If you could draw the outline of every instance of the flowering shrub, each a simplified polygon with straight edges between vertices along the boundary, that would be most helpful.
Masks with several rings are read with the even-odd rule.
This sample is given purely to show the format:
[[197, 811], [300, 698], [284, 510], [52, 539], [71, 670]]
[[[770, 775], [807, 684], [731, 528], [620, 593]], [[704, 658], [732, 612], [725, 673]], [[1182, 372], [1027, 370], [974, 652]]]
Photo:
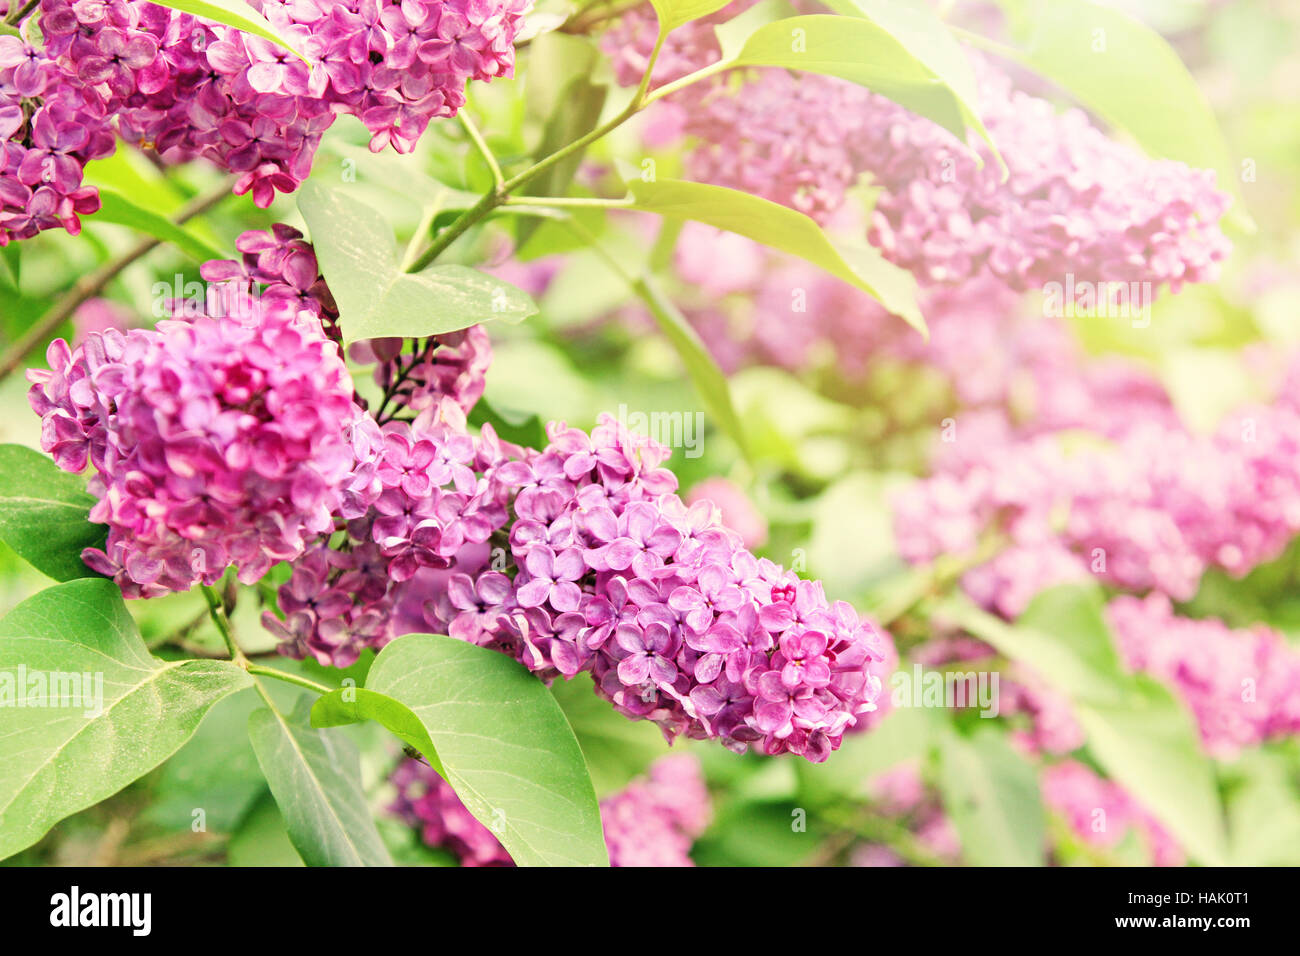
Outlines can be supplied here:
[[[499, 866], [1270, 864], [1299, 861], [1300, 656], [1292, 594], [1300, 534], [1300, 357], [1294, 349], [1288, 191], [1259, 204], [1240, 156], [1289, 169], [1230, 108], [1226, 133], [1177, 52], [1152, 28], [1087, 0], [1028, 6], [1004, 22], [979, 5], [690, 2], [533, 6], [524, 0], [149, 2], [142, 0], [0, 0], [0, 371], [18, 381], [0, 459], [0, 859], [49, 864], [97, 846], [95, 862]], [[1233, 23], [1207, 4], [1197, 35], [1173, 37], [1221, 108], [1208, 51]], [[120, 817], [126, 836], [85, 833]]]

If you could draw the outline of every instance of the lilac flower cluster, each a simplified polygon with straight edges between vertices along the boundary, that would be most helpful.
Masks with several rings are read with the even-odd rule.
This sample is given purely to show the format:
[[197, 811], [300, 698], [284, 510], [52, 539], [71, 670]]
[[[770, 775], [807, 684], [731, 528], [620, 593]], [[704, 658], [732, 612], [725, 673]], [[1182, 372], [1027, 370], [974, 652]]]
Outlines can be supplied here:
[[0, 244], [58, 224], [76, 232], [79, 216], [98, 209], [95, 190], [80, 186], [84, 162], [113, 152], [113, 126], [127, 141], [155, 150], [166, 163], [180, 162], [201, 156], [239, 175], [234, 192], [252, 194], [258, 206], [269, 207], [277, 191], [292, 192], [306, 178], [324, 131], [343, 113], [357, 116], [371, 133], [371, 149], [410, 152], [433, 118], [453, 116], [465, 103], [465, 81], [512, 75], [515, 39], [529, 0], [409, 0], [400, 4], [369, 0], [252, 0], [252, 4], [302, 53], [305, 60], [262, 38], [142, 0], [40, 0], [40, 27], [44, 48], [30, 42], [30, 21], [24, 24], [24, 38], [0, 37], [0, 130], [6, 143], [1, 171]]
[[82, 184], [85, 163], [111, 154], [115, 147], [114, 135], [101, 103], [87, 90], [61, 76], [60, 70], [32, 40], [30, 26], [24, 23], [22, 37], [0, 36], [0, 248], [12, 241], [28, 239], [45, 230], [62, 227], [75, 236], [80, 232], [80, 217], [100, 210], [98, 191]]
[[1086, 766], [1076, 761], [1068, 760], [1046, 767], [1041, 778], [1042, 796], [1047, 807], [1064, 818], [1071, 831], [1087, 845], [1102, 852], [1115, 851], [1133, 832], [1137, 835], [1147, 860], [1155, 866], [1182, 866], [1186, 857], [1174, 839], [1155, 818], [1118, 785], [1099, 776]]
[[1009, 78], [980, 61], [980, 112], [1010, 171], [1005, 184], [987, 146], [972, 137], [970, 150], [950, 133], [885, 98], [838, 79], [774, 70], [756, 72], [736, 91], [720, 83], [703, 95], [695, 91], [684, 131], [704, 141], [688, 161], [694, 177], [756, 193], [824, 220], [842, 204], [846, 190], [865, 173], [882, 191], [875, 204], [868, 238], [889, 258], [929, 284], [957, 284], [987, 272], [1018, 291], [1064, 281], [1068, 273], [1088, 282], [1168, 284], [1175, 292], [1186, 282], [1212, 281], [1229, 245], [1217, 226], [1230, 201], [1215, 185], [1214, 174], [1168, 160], [1152, 160], [1101, 133], [1079, 109], [1059, 114], [1050, 102], [1013, 90]]
[[1116, 440], [1071, 447], [1068, 432], [1018, 439], [1005, 424], [957, 420], [956, 440], [941, 450], [934, 475], [905, 489], [895, 498], [895, 527], [901, 553], [912, 562], [925, 562], [943, 554], [972, 554], [985, 534], [1003, 534], [1010, 545], [992, 560], [966, 573], [962, 585], [979, 602], [1013, 618], [1041, 588], [1093, 576], [1132, 591], [1156, 590], [1181, 601], [1191, 598], [1205, 569], [1216, 566], [1238, 575], [1278, 556], [1300, 528], [1300, 417], [1294, 405], [1281, 401], [1231, 415], [1216, 434], [1203, 436], [1161, 423], [1138, 422]]
[[1300, 733], [1300, 656], [1278, 632], [1263, 626], [1235, 631], [1216, 619], [1195, 620], [1178, 616], [1166, 595], [1152, 594], [1143, 599], [1122, 595], [1111, 602], [1107, 614], [1127, 666], [1167, 682], [1189, 706], [1195, 716], [1208, 751], [1219, 758], [1232, 758], [1244, 747]]
[[[601, 802], [601, 820], [612, 867], [674, 867], [693, 866], [689, 853], [694, 840], [704, 832], [711, 818], [710, 800], [696, 759], [686, 754], [662, 758], [650, 767], [646, 775]], [[390, 778], [399, 793], [392, 810], [397, 816], [418, 830], [425, 845], [450, 851], [465, 866], [514, 866], [513, 861], [492, 831], [469, 813], [452, 788], [425, 763], [407, 758]]]
[[98, 498], [89, 519], [110, 526], [105, 550], [89, 549], [82, 556], [94, 570], [114, 578], [128, 597], [151, 597], [217, 581], [232, 563], [245, 583], [257, 581], [276, 562], [300, 557], [310, 539], [330, 531], [343, 500], [343, 486], [355, 470], [354, 434], [364, 415], [354, 403], [352, 382], [335, 344], [325, 339], [315, 318], [283, 304], [265, 304], [248, 323], [207, 318], [162, 322], [156, 330], [94, 332], [74, 351], [61, 339], [48, 348], [49, 370], [29, 370], [31, 406], [42, 418], [42, 446], [65, 471], [78, 472], [93, 464], [89, 490]]
[[[885, 659], [882, 638], [844, 602], [828, 603], [820, 586], [750, 554], [705, 501], [688, 508], [674, 492], [677, 479], [661, 466], [669, 451], [605, 416], [591, 434], [553, 424], [550, 445], [540, 452], [505, 446], [486, 425], [477, 441], [463, 431], [463, 410], [446, 399], [414, 421], [386, 424], [375, 457], [360, 467], [344, 498], [347, 542], [324, 541], [299, 562], [280, 596], [286, 620], [266, 623], [286, 640], [286, 651], [341, 665], [354, 659], [364, 646], [380, 646], [402, 627], [438, 632], [507, 652], [546, 678], [591, 671], [599, 692], [630, 718], [655, 720], [669, 737], [718, 738], [740, 750], [753, 743], [769, 754], [792, 752], [820, 762], [839, 746], [841, 736], [874, 709], [881, 682], [873, 667]], [[404, 605], [419, 608], [406, 622], [395, 611]]]

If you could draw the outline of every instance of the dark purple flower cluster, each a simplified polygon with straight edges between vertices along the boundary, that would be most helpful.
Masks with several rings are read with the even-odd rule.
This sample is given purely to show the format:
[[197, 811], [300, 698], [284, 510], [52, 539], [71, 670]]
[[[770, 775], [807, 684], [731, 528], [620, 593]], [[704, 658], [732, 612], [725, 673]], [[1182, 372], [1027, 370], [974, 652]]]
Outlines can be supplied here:
[[30, 38], [30, 29], [25, 26], [22, 37], [0, 36], [0, 248], [15, 240], [28, 239], [47, 229], [62, 228], [75, 235], [80, 232], [80, 218], [101, 208], [97, 190], [83, 185], [83, 168], [88, 161], [112, 154], [116, 142], [106, 113], [98, 99], [78, 84], [66, 82], [55, 65]]
[[92, 521], [110, 525], [105, 551], [87, 550], [83, 556], [92, 568], [115, 579], [127, 597], [150, 597], [216, 582], [232, 563], [246, 584], [260, 579], [275, 562], [299, 558], [310, 540], [331, 530], [356, 467], [357, 447], [366, 452], [363, 411], [353, 402], [353, 385], [336, 344], [324, 337], [316, 319], [281, 302], [258, 306], [248, 322], [205, 317], [161, 323], [156, 330], [94, 332], [74, 351], [61, 339], [48, 349], [49, 371], [31, 370], [30, 404], [43, 419], [42, 446], [65, 471], [80, 472], [92, 463], [96, 470], [88, 488], [99, 500], [89, 513]]
[[[663, 757], [650, 767], [647, 774], [601, 802], [600, 811], [611, 867], [671, 867], [694, 866], [689, 855], [693, 842], [704, 832], [711, 819], [710, 799], [696, 758], [686, 754]], [[513, 860], [492, 831], [472, 816], [452, 789], [430, 766], [410, 758], [401, 763], [390, 780], [399, 791], [392, 812], [417, 829], [424, 844], [452, 852], [463, 866], [514, 866]]]
[[346, 665], [366, 646], [380, 646], [401, 630], [434, 631], [505, 651], [545, 678], [591, 671], [599, 692], [630, 718], [655, 720], [669, 737], [718, 738], [739, 750], [756, 743], [767, 754], [792, 752], [820, 762], [839, 746], [842, 735], [875, 709], [881, 679], [873, 670], [887, 655], [879, 635], [844, 602], [828, 602], [821, 587], [748, 552], [707, 501], [688, 508], [675, 493], [676, 478], [661, 466], [669, 451], [605, 416], [591, 434], [553, 424], [550, 445], [540, 452], [504, 446], [487, 426], [477, 442], [464, 431], [461, 407], [448, 398], [413, 423], [388, 423], [374, 460], [363, 463], [345, 496], [346, 542], [322, 540], [280, 592], [285, 621], [267, 620], [293, 654], [313, 653], [324, 662]]
[[277, 192], [293, 192], [307, 176], [323, 133], [343, 112], [358, 117], [371, 133], [371, 150], [410, 151], [433, 118], [452, 116], [465, 104], [465, 82], [512, 75], [515, 38], [530, 0], [405, 0], [401, 4], [374, 0], [252, 0], [252, 4], [304, 55], [302, 60], [270, 41], [142, 0], [40, 0], [40, 46], [29, 18], [20, 37], [0, 38], [0, 245], [57, 226], [79, 231], [79, 216], [99, 209], [96, 191], [81, 184], [85, 162], [112, 154], [115, 128], [128, 141], [153, 150], [168, 163], [203, 157], [239, 175], [234, 192], [252, 194], [258, 206], [269, 206]]

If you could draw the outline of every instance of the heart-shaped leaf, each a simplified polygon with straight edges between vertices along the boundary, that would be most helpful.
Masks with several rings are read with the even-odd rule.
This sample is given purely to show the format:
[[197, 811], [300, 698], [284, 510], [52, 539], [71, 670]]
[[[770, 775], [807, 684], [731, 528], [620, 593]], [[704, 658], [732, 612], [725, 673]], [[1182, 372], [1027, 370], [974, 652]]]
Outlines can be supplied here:
[[408, 635], [393, 641], [381, 651], [368, 674], [364, 691], [344, 688], [321, 698], [312, 710], [314, 726], [335, 726], [371, 718], [419, 749], [451, 785], [473, 815], [494, 832], [518, 865], [608, 865], [595, 793], [578, 743], [555, 699], [535, 676], [507, 656], [444, 636]]

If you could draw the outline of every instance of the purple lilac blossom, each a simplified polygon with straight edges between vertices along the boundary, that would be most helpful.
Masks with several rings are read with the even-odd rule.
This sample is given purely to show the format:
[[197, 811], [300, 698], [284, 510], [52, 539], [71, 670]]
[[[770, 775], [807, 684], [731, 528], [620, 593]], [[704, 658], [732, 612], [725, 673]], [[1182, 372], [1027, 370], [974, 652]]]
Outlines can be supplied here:
[[293, 192], [308, 175], [323, 132], [344, 112], [359, 118], [371, 135], [370, 149], [409, 152], [434, 118], [453, 116], [465, 104], [465, 82], [512, 75], [515, 37], [529, 0], [412, 0], [399, 4], [370, 0], [252, 0], [252, 5], [303, 53], [304, 60], [265, 39], [142, 0], [40, 0], [41, 49], [29, 41], [31, 20], [24, 24], [24, 38], [0, 37], [0, 130], [6, 142], [0, 180], [0, 244], [58, 224], [76, 233], [79, 215], [98, 210], [97, 192], [80, 184], [84, 162], [113, 152], [113, 127], [127, 141], [155, 151], [168, 164], [203, 157], [238, 175], [235, 194], [251, 193], [258, 206], [268, 207], [278, 192]]
[[[739, 750], [754, 744], [767, 754], [790, 752], [821, 762], [838, 746], [843, 734], [874, 711], [882, 682], [876, 668], [886, 657], [885, 640], [845, 602], [828, 602], [821, 587], [751, 554], [707, 502], [687, 507], [675, 493], [676, 478], [662, 466], [669, 450], [630, 433], [607, 415], [590, 434], [553, 423], [548, 448], [537, 452], [501, 443], [488, 425], [473, 439], [464, 428], [464, 411], [448, 398], [412, 422], [386, 424], [373, 461], [363, 462], [344, 497], [348, 542], [320, 541], [281, 591], [283, 623], [268, 614], [267, 625], [285, 640], [285, 652], [346, 665], [366, 646], [380, 647], [395, 635], [398, 604], [419, 602], [424, 629], [504, 651], [547, 679], [591, 671], [598, 691], [628, 717], [658, 722], [667, 737], [716, 738]], [[326, 610], [308, 607], [303, 596], [323, 591], [333, 597]]]
[[1077, 282], [1167, 285], [1176, 293], [1185, 282], [1213, 281], [1230, 245], [1217, 226], [1230, 201], [1216, 186], [1214, 173], [1170, 160], [1153, 160], [1100, 132], [1080, 109], [1059, 113], [1050, 102], [1013, 90], [1010, 79], [978, 60], [981, 117], [1010, 169], [1006, 183], [987, 146], [972, 138], [971, 150], [943, 128], [866, 89], [834, 78], [769, 69], [752, 74], [737, 90], [722, 82], [683, 91], [690, 101], [683, 129], [702, 143], [687, 159], [691, 177], [765, 196], [824, 221], [843, 205], [847, 191], [865, 175], [882, 190], [875, 203], [867, 238], [891, 260], [913, 272], [925, 284], [956, 285], [987, 272], [1018, 292], [1073, 277]]
[[1019, 438], [1005, 422], [977, 417], [956, 420], [957, 441], [939, 447], [933, 475], [903, 490], [895, 497], [895, 528], [901, 554], [912, 563], [930, 561], [940, 554], [971, 554], [985, 535], [1002, 534], [1009, 544], [998, 556], [965, 574], [962, 585], [978, 602], [1011, 618], [1019, 614], [1036, 593], [1049, 585], [1096, 578], [1137, 593], [1155, 589], [1178, 601], [1191, 599], [1206, 568], [1217, 567], [1238, 576], [1278, 556], [1300, 530], [1300, 411], [1291, 388], [1270, 405], [1247, 408], [1228, 416], [1216, 432], [1205, 436], [1165, 422], [1137, 421], [1115, 440], [1080, 440], [1066, 431]]

